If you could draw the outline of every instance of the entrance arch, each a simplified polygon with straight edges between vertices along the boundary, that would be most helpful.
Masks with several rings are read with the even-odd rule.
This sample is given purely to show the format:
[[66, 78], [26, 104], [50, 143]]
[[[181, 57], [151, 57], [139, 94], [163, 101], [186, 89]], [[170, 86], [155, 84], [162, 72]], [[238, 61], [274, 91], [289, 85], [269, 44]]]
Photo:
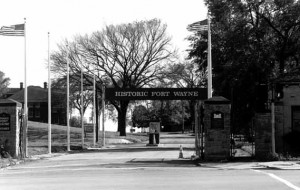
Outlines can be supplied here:
[[[203, 101], [207, 99], [207, 88], [129, 88], [125, 89], [115, 88], [106, 88], [105, 91], [105, 100], [118, 101], [143, 100], [186, 100]], [[201, 127], [198, 127], [200, 119], [195, 117], [200, 117], [200, 115], [196, 114], [195, 115], [194, 122], [196, 127], [195, 128], [195, 129], [199, 129]], [[196, 135], [195, 138], [195, 142], [199, 141], [200, 140], [196, 138], [200, 136], [201, 135]], [[200, 130], [195, 130], [195, 132], [200, 132]], [[193, 105], [196, 107], [197, 104]]]
[[[204, 104], [201, 105], [197, 103], [195, 106], [195, 137], [195, 147], [197, 155], [203, 157], [204, 156], [203, 152], [204, 144], [208, 146], [209, 151], [206, 151], [205, 156], [210, 159], [223, 159], [229, 157], [230, 143], [230, 101], [222, 97], [214, 97], [207, 99], [207, 88], [139, 88], [135, 89], [131, 88], [126, 89], [112, 88], [107, 88], [105, 91], [105, 99], [108, 100], [129, 101], [132, 100], [187, 100], [204, 101]], [[203, 105], [207, 108], [203, 114], [201, 110], [199, 115], [196, 113], [200, 111], [198, 108], [202, 108]], [[204, 133], [209, 136], [206, 138], [204, 138]], [[215, 147], [215, 138], [218, 143]], [[207, 127], [204, 131], [204, 126], [205, 124]], [[223, 137], [219, 139], [219, 137]]]

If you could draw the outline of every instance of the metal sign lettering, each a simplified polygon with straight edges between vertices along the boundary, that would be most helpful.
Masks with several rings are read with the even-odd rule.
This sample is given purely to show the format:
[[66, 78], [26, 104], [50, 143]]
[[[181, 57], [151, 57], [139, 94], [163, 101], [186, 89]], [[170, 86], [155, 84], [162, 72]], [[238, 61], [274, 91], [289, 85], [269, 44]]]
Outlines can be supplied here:
[[203, 100], [207, 99], [207, 89], [205, 88], [148, 88], [128, 89], [106, 88], [105, 91], [105, 98], [108, 100]]
[[211, 114], [211, 129], [224, 129], [224, 113], [220, 112], [221, 111], [217, 111], [212, 113]]
[[0, 131], [10, 131], [10, 115], [6, 113], [1, 113], [0, 116]]

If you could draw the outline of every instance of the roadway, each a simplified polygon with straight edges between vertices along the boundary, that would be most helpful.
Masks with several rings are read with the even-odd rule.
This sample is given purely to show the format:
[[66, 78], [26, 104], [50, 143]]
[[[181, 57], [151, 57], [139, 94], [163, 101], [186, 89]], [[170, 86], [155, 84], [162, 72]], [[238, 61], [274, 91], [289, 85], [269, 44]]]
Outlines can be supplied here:
[[[158, 147], [148, 147], [144, 144], [132, 145], [113, 146], [97, 150], [92, 150], [81, 152], [77, 152], [62, 154], [43, 155], [36, 159], [30, 159], [23, 163], [0, 171], [0, 189], [10, 190], [37, 189], [56, 189], [71, 190], [82, 189], [86, 190], [93, 189], [128, 189], [132, 190], [149, 189], [202, 189], [225, 190], [239, 189], [248, 190], [252, 189], [277, 190], [282, 190], [289, 189], [300, 190], [300, 171], [297, 167], [298, 163], [291, 163], [294, 167], [288, 167], [286, 162], [280, 162], [281, 166], [287, 167], [269, 167], [267, 163], [253, 162], [229, 162], [225, 163], [215, 162], [216, 163], [208, 162], [198, 163], [188, 158], [194, 153], [193, 148], [193, 136], [176, 134], [165, 134], [161, 140], [162, 145]], [[178, 159], [180, 144], [184, 149], [184, 159]], [[274, 166], [280, 163], [276, 162], [272, 162]]]

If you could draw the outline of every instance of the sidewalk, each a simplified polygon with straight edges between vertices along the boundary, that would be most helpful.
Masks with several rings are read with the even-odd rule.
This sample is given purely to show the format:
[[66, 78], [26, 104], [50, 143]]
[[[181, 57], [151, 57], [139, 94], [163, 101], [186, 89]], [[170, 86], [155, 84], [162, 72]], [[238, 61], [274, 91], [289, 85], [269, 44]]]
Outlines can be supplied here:
[[262, 162], [258, 162], [254, 161], [256, 162], [238, 162], [218, 163], [210, 163], [206, 162], [200, 163], [201, 168], [202, 167], [209, 168], [217, 168], [227, 170], [232, 169], [236, 170], [253, 169], [268, 169], [287, 170], [300, 170], [300, 161], [282, 161]]
[[[151, 164], [158, 166], [169, 167], [175, 167], [177, 166], [205, 168], [230, 169], [240, 170], [245, 169], [271, 169], [294, 170], [300, 170], [300, 161], [274, 161], [270, 162], [248, 161], [241, 162], [241, 161], [212, 162], [198, 161], [191, 159], [195, 152], [194, 151], [194, 138], [188, 134], [173, 134], [169, 135], [163, 134], [160, 140], [160, 144], [157, 146], [146, 146], [148, 142], [142, 142], [134, 144], [120, 144], [108, 145], [103, 148], [89, 148], [82, 151], [73, 151], [69, 153], [68, 152], [37, 155], [25, 159], [25, 161], [30, 161], [62, 156], [71, 154], [78, 155], [93, 151], [98, 152], [104, 156], [110, 153], [119, 153], [117, 155], [124, 158], [124, 163], [130, 165], [145, 165], [151, 166]], [[0, 170], [14, 164], [7, 159], [0, 159]], [[180, 144], [183, 148], [183, 158], [179, 158], [179, 150]], [[14, 159], [13, 161], [17, 164], [24, 162], [24, 160], [18, 160]]]
[[269, 162], [259, 163], [260, 166], [263, 166], [269, 169], [275, 169], [292, 170], [300, 170], [300, 161], [276, 161], [272, 162]]

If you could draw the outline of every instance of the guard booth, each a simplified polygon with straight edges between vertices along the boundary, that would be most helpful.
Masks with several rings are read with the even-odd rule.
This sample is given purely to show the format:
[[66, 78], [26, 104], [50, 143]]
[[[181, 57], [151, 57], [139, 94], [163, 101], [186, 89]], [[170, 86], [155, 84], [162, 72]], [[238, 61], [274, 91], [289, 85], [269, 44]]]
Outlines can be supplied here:
[[159, 121], [150, 121], [149, 124], [149, 144], [147, 145], [158, 145], [160, 140], [160, 134], [161, 122]]
[[4, 150], [9, 153], [12, 157], [19, 157], [21, 152], [21, 124], [22, 118], [21, 120], [22, 110], [22, 104], [16, 101], [7, 99], [3, 99], [5, 100], [0, 100], [0, 145], [3, 146]]

